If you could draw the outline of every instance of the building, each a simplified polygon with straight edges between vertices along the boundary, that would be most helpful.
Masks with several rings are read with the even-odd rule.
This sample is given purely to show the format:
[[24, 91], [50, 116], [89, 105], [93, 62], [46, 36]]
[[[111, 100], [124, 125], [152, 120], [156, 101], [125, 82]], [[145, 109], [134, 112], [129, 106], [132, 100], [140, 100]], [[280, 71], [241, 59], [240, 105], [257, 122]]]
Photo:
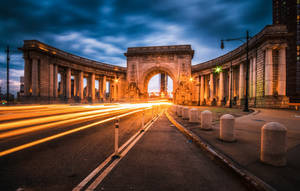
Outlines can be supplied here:
[[273, 24], [275, 25], [279, 24], [282, 25], [286, 25], [289, 33], [288, 41], [287, 46], [287, 83], [286, 81], [287, 89], [287, 95], [291, 102], [296, 102], [300, 103], [300, 44], [300, 0], [273, 0]]
[[[24, 84], [24, 100], [36, 102], [46, 101], [51, 103], [56, 102], [81, 102], [118, 101], [122, 100], [127, 101], [145, 100], [149, 98], [148, 87], [149, 80], [156, 74], [161, 74], [160, 82], [161, 86], [160, 92], [165, 94], [168, 82], [165, 76], [170, 76], [173, 84], [173, 101], [178, 104], [189, 105], [210, 105], [227, 106], [232, 103], [238, 107], [243, 106], [248, 99], [250, 107], [283, 108], [287, 108], [296, 103], [300, 103], [300, 13], [300, 0], [273, 0], [273, 24], [265, 26], [262, 30], [251, 38], [248, 43], [248, 50], [246, 43], [226, 54], [212, 60], [192, 66], [191, 61], [194, 55], [194, 51], [190, 45], [153, 46], [147, 47], [129, 47], [124, 55], [127, 59], [127, 67], [120, 67], [83, 58], [76, 56], [35, 40], [26, 40], [22, 49], [25, 61]], [[95, 83], [98, 79], [99, 88], [95, 88]], [[82, 85], [85, 79], [88, 86]], [[248, 72], [248, 85], [246, 78]]]

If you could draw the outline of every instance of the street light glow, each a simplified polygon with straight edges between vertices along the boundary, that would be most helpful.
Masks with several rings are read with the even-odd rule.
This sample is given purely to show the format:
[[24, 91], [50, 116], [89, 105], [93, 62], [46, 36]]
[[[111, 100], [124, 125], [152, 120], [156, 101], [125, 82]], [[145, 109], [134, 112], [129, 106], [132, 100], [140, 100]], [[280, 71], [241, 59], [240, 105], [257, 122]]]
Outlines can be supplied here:
[[215, 73], [219, 73], [222, 72], [222, 67], [220, 66], [216, 66], [215, 70], [214, 68]]

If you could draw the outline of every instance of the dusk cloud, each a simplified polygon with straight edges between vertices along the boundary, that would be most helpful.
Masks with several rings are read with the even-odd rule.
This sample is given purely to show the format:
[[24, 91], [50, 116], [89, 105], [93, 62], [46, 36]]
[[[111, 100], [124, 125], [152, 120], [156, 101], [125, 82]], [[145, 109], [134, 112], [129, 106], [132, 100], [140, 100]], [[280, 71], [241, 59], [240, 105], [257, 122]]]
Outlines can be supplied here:
[[[138, 46], [165, 45], [178, 44], [191, 44], [195, 52], [193, 65], [219, 56], [239, 45], [239, 43], [227, 43], [225, 52], [219, 48], [220, 39], [224, 38], [237, 37], [244, 35], [247, 28], [253, 36], [267, 24], [271, 24], [272, 0], [209, 0], [153, 0], [149, 1], [133, 0], [124, 1], [120, 0], [67, 0], [63, 1], [59, 0], [38, 1], [34, 0], [15, 0], [13, 1], [2, 1], [0, 9], [0, 55], [1, 79], [4, 80], [5, 60], [4, 49], [8, 43], [12, 48], [15, 59], [11, 61], [13, 70], [19, 70], [16, 74], [21, 74], [24, 66], [21, 56], [17, 51], [17, 47], [21, 47], [24, 39], [35, 39], [71, 53], [99, 61], [111, 64], [126, 66], [126, 59], [123, 54], [129, 46]], [[18, 76], [13, 76], [11, 80], [18, 81]]]

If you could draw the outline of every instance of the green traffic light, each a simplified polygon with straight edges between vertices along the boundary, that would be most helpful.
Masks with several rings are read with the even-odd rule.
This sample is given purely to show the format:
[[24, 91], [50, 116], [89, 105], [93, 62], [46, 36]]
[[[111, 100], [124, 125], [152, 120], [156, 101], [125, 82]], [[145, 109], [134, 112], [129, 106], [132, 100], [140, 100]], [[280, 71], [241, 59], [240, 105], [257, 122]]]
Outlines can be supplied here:
[[222, 71], [222, 67], [221, 66], [217, 66], [215, 69], [215, 73], [220, 73]]

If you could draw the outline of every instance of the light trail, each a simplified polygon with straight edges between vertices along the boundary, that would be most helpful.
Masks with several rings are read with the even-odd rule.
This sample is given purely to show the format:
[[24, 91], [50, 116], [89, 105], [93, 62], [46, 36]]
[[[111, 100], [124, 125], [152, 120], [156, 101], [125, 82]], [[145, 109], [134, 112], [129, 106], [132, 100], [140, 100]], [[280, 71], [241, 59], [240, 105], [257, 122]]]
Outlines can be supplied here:
[[105, 106], [94, 108], [88, 108], [76, 106], [71, 106], [71, 109], [70, 107], [66, 108], [63, 108], [57, 111], [57, 108], [54, 109], [56, 110], [50, 109], [45, 109], [45, 111], [37, 111], [25, 113], [24, 112], [23, 110], [21, 114], [21, 111], [15, 114], [12, 114], [0, 115], [0, 121], [4, 121], [9, 120], [18, 119], [35, 118], [50, 115], [59, 115], [71, 113], [82, 112], [88, 110], [94, 110], [104, 108], [108, 108], [115, 107], [117, 106]]
[[0, 152], [0, 157], [22, 150], [36, 145], [50, 141], [73, 133], [78, 132], [91, 127], [111, 121], [117, 118], [121, 118], [138, 112], [142, 111], [145, 109], [140, 109], [138, 110], [123, 114], [113, 117], [106, 119], [90, 124], [74, 129], [70, 130], [54, 135], [44, 138], [28, 143]]
[[[58, 126], [60, 125], [64, 125], [76, 122], [84, 122], [85, 120], [94, 118], [99, 117], [103, 117], [107, 115], [113, 115], [121, 112], [120, 111], [119, 109], [118, 111], [108, 112], [99, 114], [91, 115], [83, 117], [72, 119], [56, 122], [46, 124], [42, 125], [34, 126], [26, 128], [19, 129], [6, 132], [0, 134], [0, 139], [2, 139], [14, 136], [20, 135], [37, 131], [49, 128], [53, 128]], [[122, 109], [121, 111], [125, 110], [126, 111], [131, 109]]]
[[108, 109], [98, 110], [91, 111], [78, 113], [72, 114], [68, 114], [56, 116], [52, 116], [39, 118], [29, 119], [11, 122], [4, 123], [0, 124], [0, 129], [1, 131], [18, 128], [19, 127], [32, 125], [46, 123], [52, 122], [54, 121], [65, 120], [73, 118], [85, 116], [93, 114], [101, 113], [106, 112], [123, 109], [127, 107], [122, 107], [120, 108], [112, 108]]
[[[8, 130], [13, 129], [24, 126], [25, 128], [5, 132], [0, 134], [1, 140], [8, 137], [22, 134], [44, 129], [77, 122], [94, 118], [104, 116], [114, 115], [121, 112], [127, 112], [124, 114], [122, 114], [115, 117], [112, 117], [77, 128], [73, 129], [47, 137], [28, 143], [6, 150], [0, 152], [0, 157], [34, 146], [52, 140], [86, 129], [95, 126], [112, 120], [118, 117], [120, 118], [126, 116], [142, 111], [146, 109], [154, 109], [153, 105], [154, 106], [161, 105], [169, 105], [172, 103], [164, 102], [153, 102], [149, 103], [123, 104], [112, 105], [103, 107], [102, 105], [94, 106], [83, 106], [83, 108], [93, 108], [97, 110], [72, 114], [67, 114], [58, 116], [44, 117], [36, 119], [20, 120], [22, 121], [12, 122], [0, 124], [0, 130]], [[42, 125], [26, 127], [34, 124], [40, 124]], [[108, 107], [108, 109], [102, 109]], [[133, 109], [135, 111], [129, 111]], [[46, 124], [42, 124], [40, 123], [48, 123]]]
[[25, 110], [40, 109], [45, 108], [62, 107], [66, 107], [70, 105], [64, 104], [54, 104], [52, 105], [33, 105], [17, 106], [0, 106], [0, 112], [3, 111], [14, 111]]

